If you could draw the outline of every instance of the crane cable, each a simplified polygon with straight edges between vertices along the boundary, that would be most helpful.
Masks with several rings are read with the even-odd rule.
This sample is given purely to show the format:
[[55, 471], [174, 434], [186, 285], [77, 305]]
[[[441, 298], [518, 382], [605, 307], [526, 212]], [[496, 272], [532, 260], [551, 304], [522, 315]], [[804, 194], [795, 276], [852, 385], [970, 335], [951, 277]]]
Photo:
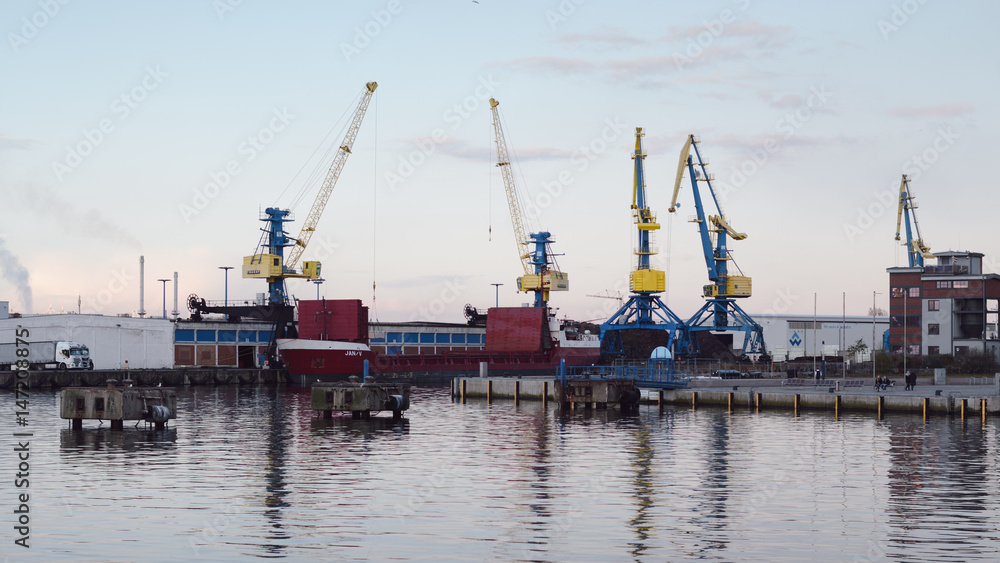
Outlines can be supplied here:
[[356, 106], [358, 100], [362, 94], [358, 94], [351, 105], [347, 106], [343, 113], [316, 147], [310, 156], [305, 160], [300, 168], [282, 191], [275, 199], [275, 205], [289, 189], [309, 163], [312, 162], [321, 148], [328, 146], [325, 152], [323, 157], [317, 161], [309, 175], [309, 179], [305, 180], [293, 199], [293, 204], [288, 207], [293, 208], [300, 203], [308, 188], [314, 181], [318, 174], [317, 170], [321, 168], [325, 162], [329, 163], [332, 159], [330, 153], [339, 148], [332, 145], [326, 145], [334, 132], [341, 131], [348, 126], [344, 118], [351, 111], [352, 107]]
[[378, 96], [376, 91], [374, 100], [375, 104], [374, 113], [375, 124], [374, 129], [373, 172], [374, 177], [373, 186], [373, 217], [372, 221], [373, 233], [372, 244], [373, 248], [372, 253], [372, 306], [371, 310], [373, 319], [378, 322], [376, 302], [376, 277], [377, 255], [377, 193], [378, 179], [377, 156], [378, 106]]

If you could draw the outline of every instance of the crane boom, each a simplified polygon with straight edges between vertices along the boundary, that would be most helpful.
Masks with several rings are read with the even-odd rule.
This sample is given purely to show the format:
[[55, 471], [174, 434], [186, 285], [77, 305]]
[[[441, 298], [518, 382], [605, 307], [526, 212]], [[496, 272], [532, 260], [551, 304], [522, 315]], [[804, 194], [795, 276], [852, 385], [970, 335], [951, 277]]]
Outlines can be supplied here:
[[503, 178], [508, 205], [513, 227], [517, 252], [525, 274], [531, 274], [529, 259], [530, 254], [528, 243], [528, 237], [525, 230], [523, 216], [511, 166], [507, 148], [497, 108], [500, 103], [492, 97], [490, 103], [493, 119], [495, 141], [497, 152], [497, 165], [500, 169]]
[[[910, 267], [923, 267], [925, 258], [934, 258], [929, 248], [922, 240], [916, 214], [917, 205], [909, 189], [909, 176], [903, 173], [899, 191], [899, 200], [895, 240], [899, 242], [901, 224], [905, 214], [906, 242]], [[911, 216], [913, 229], [917, 232], [914, 240], [911, 229]]]
[[[689, 134], [681, 151], [671, 204], [668, 211], [675, 212], [679, 205], [677, 201], [685, 169], [689, 173], [696, 214], [692, 221], [698, 226], [708, 277], [710, 284], [703, 286], [703, 295], [707, 302], [685, 323], [690, 333], [731, 331], [744, 333], [743, 354], [766, 354], [762, 326], [736, 304], [736, 299], [751, 297], [751, 278], [745, 275], [730, 275], [728, 262], [732, 260], [727, 244], [728, 240], [744, 240], [748, 235], [735, 230], [727, 221], [712, 184], [713, 176], [709, 174], [698, 146], [701, 140]], [[698, 182], [703, 182], [719, 214], [707, 216]], [[698, 342], [695, 338], [692, 343], [697, 350]]]
[[377, 82], [366, 83], [365, 89], [347, 132], [313, 204], [303, 224], [302, 229], [285, 265], [288, 269], [294, 269], [311, 238], [323, 213], [352, 148], [371, 98], [377, 86]]

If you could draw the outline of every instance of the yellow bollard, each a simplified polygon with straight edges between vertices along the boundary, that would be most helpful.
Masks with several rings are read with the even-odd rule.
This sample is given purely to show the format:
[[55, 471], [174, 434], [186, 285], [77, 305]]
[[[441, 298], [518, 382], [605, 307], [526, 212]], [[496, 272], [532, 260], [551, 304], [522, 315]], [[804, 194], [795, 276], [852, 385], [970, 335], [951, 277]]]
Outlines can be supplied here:
[[924, 397], [922, 402], [923, 410], [923, 416], [924, 420], [926, 420], [928, 415], [929, 405], [929, 398]]
[[468, 380], [462, 379], [461, 382], [461, 399], [462, 403], [464, 403], [466, 399], [467, 381]]
[[987, 415], [987, 407], [988, 403], [987, 399], [982, 399], [981, 401], [981, 405], [982, 421], [984, 425], [986, 423]]
[[733, 393], [731, 392], [729, 393], [728, 394], [728, 409], [731, 413], [733, 409]]
[[697, 400], [697, 392], [692, 391], [692, 408], [696, 410]]
[[761, 406], [762, 398], [762, 394], [760, 393], [756, 393], [755, 396], [755, 406], [757, 411], [759, 411]]
[[879, 396], [878, 399], [878, 411], [877, 416], [878, 420], [882, 420], [883, 416], [884, 396]]
[[795, 393], [794, 398], [794, 415], [798, 417], [799, 411], [800, 395]]
[[839, 418], [839, 413], [841, 402], [841, 396], [836, 394], [834, 403], [835, 409], [835, 419]]
[[966, 417], [966, 407], [967, 399], [961, 399], [960, 406], [960, 416], [962, 421], [964, 422]]

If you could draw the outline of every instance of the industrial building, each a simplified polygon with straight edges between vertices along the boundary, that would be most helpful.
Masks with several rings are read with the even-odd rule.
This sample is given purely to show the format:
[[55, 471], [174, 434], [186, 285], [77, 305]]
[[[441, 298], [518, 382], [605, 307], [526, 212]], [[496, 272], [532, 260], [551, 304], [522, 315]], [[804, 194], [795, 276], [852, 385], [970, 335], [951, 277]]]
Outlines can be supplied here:
[[404, 322], [400, 323], [369, 323], [369, 336], [371, 349], [378, 354], [396, 355], [401, 354], [440, 354], [451, 351], [470, 351], [483, 350], [485, 345], [485, 328], [452, 323], [428, 322]]
[[14, 334], [17, 329], [26, 328], [30, 331], [29, 342], [66, 340], [80, 343], [88, 346], [95, 369], [117, 369], [126, 367], [139, 369], [169, 368], [174, 365], [174, 323], [167, 319], [157, 318], [121, 317], [84, 314], [53, 314], [49, 315], [27, 315], [0, 319], [0, 342], [15, 342]]
[[848, 360], [869, 361], [871, 352], [883, 349], [884, 334], [889, 328], [889, 317], [883, 316], [799, 315], [755, 314], [751, 316], [763, 327], [765, 344], [774, 361], [792, 360], [805, 356], [836, 356], [860, 340], [868, 347], [868, 353]]
[[987, 352], [1000, 356], [1000, 338], [998, 334], [998, 319], [1000, 299], [1000, 275], [982, 273], [982, 253], [968, 252], [934, 252], [937, 264], [888, 268], [891, 327], [890, 332], [890, 350], [894, 353], [916, 355], [952, 354], [958, 356], [974, 351]]

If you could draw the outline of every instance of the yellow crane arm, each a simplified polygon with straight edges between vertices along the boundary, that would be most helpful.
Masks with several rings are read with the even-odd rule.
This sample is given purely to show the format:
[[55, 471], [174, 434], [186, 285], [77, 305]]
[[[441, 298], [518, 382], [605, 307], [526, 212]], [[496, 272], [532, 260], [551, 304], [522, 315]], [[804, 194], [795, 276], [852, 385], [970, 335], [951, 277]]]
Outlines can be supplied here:
[[902, 177], [899, 192], [899, 196], [896, 231], [895, 238], [896, 242], [900, 240], [900, 231], [902, 219], [908, 195], [906, 191], [906, 176], [905, 173]]
[[528, 258], [530, 254], [527, 235], [524, 226], [524, 220], [516, 187], [505, 140], [497, 108], [499, 102], [491, 97], [490, 104], [492, 113], [497, 153], [497, 165], [500, 169], [503, 179], [516, 242], [517, 253], [521, 261], [525, 274], [532, 274]]
[[311, 238], [323, 213], [352, 148], [371, 98], [377, 86], [377, 82], [369, 82], [356, 110], [343, 142], [329, 169], [325, 179], [309, 212], [304, 222], [296, 243], [285, 262], [285, 266], [290, 269], [294, 269]]
[[711, 221], [719, 228], [725, 230], [732, 240], [742, 240], [746, 238], [746, 234], [735, 231], [728, 223], [724, 216], [718, 215], [720, 216], [712, 216]]
[[680, 154], [672, 200], [668, 211], [672, 213], [676, 211], [676, 206], [682, 181], [691, 147], [694, 139], [693, 133], [687, 138]]

